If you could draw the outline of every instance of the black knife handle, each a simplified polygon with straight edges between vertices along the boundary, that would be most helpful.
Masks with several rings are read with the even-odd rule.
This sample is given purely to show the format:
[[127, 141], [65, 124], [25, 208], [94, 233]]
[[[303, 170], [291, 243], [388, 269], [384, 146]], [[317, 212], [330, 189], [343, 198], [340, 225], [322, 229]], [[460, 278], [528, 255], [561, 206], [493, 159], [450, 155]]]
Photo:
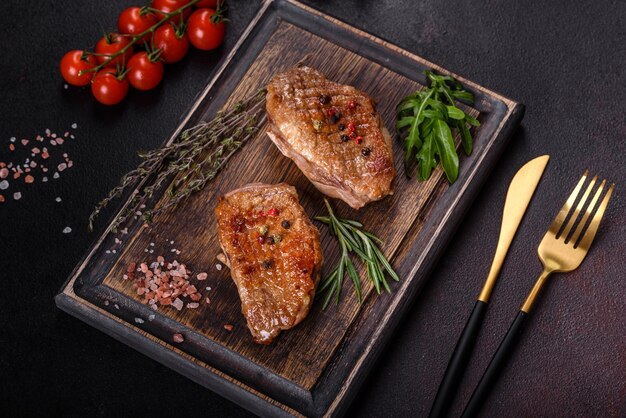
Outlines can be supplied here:
[[441, 382], [434, 402], [429, 415], [430, 418], [444, 418], [446, 415], [458, 388], [477, 338], [482, 323], [488, 306], [485, 302], [478, 300], [475, 305], [469, 318], [460, 336], [449, 362], [443, 378]]
[[496, 352], [478, 384], [463, 413], [462, 418], [469, 418], [477, 416], [487, 397], [509, 358], [515, 347], [523, 329], [523, 325], [528, 314], [520, 310]]

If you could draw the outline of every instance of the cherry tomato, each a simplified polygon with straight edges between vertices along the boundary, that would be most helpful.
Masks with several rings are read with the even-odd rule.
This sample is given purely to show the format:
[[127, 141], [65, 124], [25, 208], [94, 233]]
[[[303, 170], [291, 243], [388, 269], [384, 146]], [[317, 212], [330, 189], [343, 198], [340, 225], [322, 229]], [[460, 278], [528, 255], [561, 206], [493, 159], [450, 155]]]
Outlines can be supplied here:
[[[171, 13], [179, 9], [187, 4], [191, 0], [152, 0], [152, 8], [159, 10], [165, 13]], [[182, 20], [181, 19], [180, 15], [176, 16], [171, 19], [174, 23], [179, 24], [184, 20], [186, 20], [191, 12], [191, 8], [186, 8], [183, 12]], [[163, 19], [164, 15], [157, 12], [157, 17], [159, 20]]]
[[67, 83], [76, 86], [84, 86], [90, 83], [93, 76], [92, 72], [80, 74], [81, 71], [85, 71], [90, 69], [97, 65], [97, 60], [93, 55], [87, 54], [80, 50], [73, 50], [66, 53], [63, 57], [60, 63], [60, 69], [62, 76]]
[[184, 32], [181, 36], [177, 35], [176, 30], [173, 25], [169, 23], [165, 23], [154, 32], [153, 45], [154, 49], [160, 49], [161, 53], [160, 57], [165, 63], [170, 64], [180, 61], [186, 54], [189, 48], [189, 41], [187, 36]]
[[[105, 54], [109, 56], [118, 52], [128, 45], [130, 41], [128, 37], [121, 36], [120, 34], [113, 33], [104, 37], [96, 43], [95, 52], [98, 54]], [[109, 62], [105, 67], [112, 68], [116, 68], [118, 65], [121, 66], [128, 62], [133, 53], [133, 49], [131, 45], [125, 52]], [[100, 64], [104, 63], [108, 58], [107, 56], [97, 56], [97, 59]]]
[[[118, 19], [118, 29], [120, 33], [125, 34], [136, 35], [145, 31], [157, 23], [157, 19], [154, 14], [139, 7], [129, 7], [121, 13]], [[144, 35], [139, 42], [149, 41], [151, 34], [149, 33]]]
[[134, 55], [128, 63], [128, 67], [129, 71], [127, 75], [128, 80], [133, 87], [139, 90], [150, 90], [156, 87], [162, 80], [164, 70], [163, 63], [159, 61], [152, 61], [147, 52], [142, 51]]
[[200, 8], [206, 7], [214, 9], [216, 9], [218, 5], [219, 0], [199, 0], [195, 5], [195, 7]]
[[128, 81], [126, 78], [119, 79], [115, 70], [110, 68], [105, 68], [97, 73], [93, 80], [91, 88], [94, 96], [100, 103], [107, 105], [113, 105], [122, 101], [128, 93], [129, 86]]
[[197, 48], [203, 50], [209, 50], [217, 48], [224, 40], [226, 28], [224, 21], [220, 17], [216, 17], [217, 23], [212, 23], [212, 18], [216, 13], [215, 9], [202, 8], [195, 11], [189, 18], [187, 34], [192, 45]]

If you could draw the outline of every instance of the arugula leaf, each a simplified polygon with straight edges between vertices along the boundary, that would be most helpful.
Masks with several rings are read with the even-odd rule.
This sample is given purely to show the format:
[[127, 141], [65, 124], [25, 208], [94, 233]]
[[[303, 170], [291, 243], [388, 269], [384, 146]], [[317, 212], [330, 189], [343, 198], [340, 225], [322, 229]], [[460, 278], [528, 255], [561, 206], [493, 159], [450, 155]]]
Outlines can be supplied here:
[[450, 128], [445, 121], [439, 119], [435, 121], [434, 135], [436, 135], [436, 141], [438, 153], [440, 157], [443, 168], [450, 183], [452, 183], [458, 178], [459, 163], [458, 156], [456, 152], [455, 145]]
[[479, 121], [456, 106], [456, 100], [473, 103], [474, 98], [472, 94], [464, 89], [462, 85], [451, 76], [439, 75], [431, 71], [424, 71], [430, 84], [427, 88], [407, 96], [401, 100], [397, 107], [397, 115], [396, 130], [405, 138], [405, 173], [409, 175], [411, 161], [416, 161], [418, 165], [418, 179], [422, 181], [427, 180], [440, 161], [449, 182], [453, 183], [458, 177], [459, 169], [459, 159], [453, 137], [452, 128], [458, 132], [464, 152], [469, 156], [473, 149], [472, 137], [469, 126], [480, 126]]

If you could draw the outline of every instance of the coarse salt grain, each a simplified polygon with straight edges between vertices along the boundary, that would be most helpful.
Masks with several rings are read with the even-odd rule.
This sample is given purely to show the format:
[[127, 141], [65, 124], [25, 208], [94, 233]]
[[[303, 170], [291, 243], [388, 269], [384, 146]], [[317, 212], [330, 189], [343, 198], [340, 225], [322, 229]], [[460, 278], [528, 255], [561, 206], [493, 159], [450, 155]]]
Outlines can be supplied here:
[[155, 315], [154, 314], [150, 314], [148, 317], [149, 322], [150, 321], [153, 321], [155, 319]]
[[22, 196], [20, 192], [15, 192], [13, 195], [14, 200], [18, 200], [21, 199]]
[[120, 308], [118, 304], [114, 304], [114, 307], [119, 310]]
[[71, 233], [72, 230], [71, 227], [68, 226], [64, 228], [62, 232], [65, 234]]
[[199, 307], [199, 303], [195, 302], [191, 302], [193, 303], [187, 303], [187, 308], [194, 309], [198, 308]]
[[72, 129], [77, 129], [78, 126], [77, 123], [74, 123], [71, 125]]
[[109, 306], [110, 302], [107, 300], [105, 300], [104, 303], [105, 306]]
[[61, 197], [56, 197], [55, 201], [57, 202], [61, 202], [62, 201]]
[[136, 317], [134, 319], [135, 323], [142, 324], [145, 322], [142, 318]]
[[182, 310], [182, 309], [184, 305], [183, 301], [180, 298], [176, 298], [172, 304], [172, 306], [178, 310], [178, 311]]
[[202, 272], [202, 273], [197, 274], [197, 279], [201, 281], [206, 280], [208, 275], [207, 274], [206, 272]]
[[4, 179], [5, 178], [9, 175], [9, 171], [5, 166], [4, 168], [0, 169], [0, 178]]
[[2, 180], [4, 181], [0, 181], [0, 190], [6, 190], [9, 186], [9, 182], [6, 180]]
[[52, 179], [58, 179], [60, 176], [58, 172], [55, 172], [52, 177], [54, 178]]
[[16, 137], [11, 137], [10, 139], [10, 143], [11, 141], [12, 143], [16, 141]]
[[58, 171], [60, 172], [64, 171], [67, 167], [67, 164], [65, 163], [60, 163], [57, 167]]
[[222, 269], [222, 265], [218, 263], [215, 265], [215, 266], [218, 271], [221, 271]]

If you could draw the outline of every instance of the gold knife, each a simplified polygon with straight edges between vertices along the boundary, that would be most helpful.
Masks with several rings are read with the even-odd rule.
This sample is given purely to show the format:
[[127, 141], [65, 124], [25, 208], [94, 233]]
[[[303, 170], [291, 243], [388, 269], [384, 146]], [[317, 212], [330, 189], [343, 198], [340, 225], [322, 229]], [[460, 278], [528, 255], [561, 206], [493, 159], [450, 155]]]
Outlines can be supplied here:
[[434, 402], [429, 415], [430, 418], [438, 418], [446, 416], [448, 409], [457, 390], [466, 367], [487, 309], [487, 305], [508, 250], [549, 160], [549, 155], [544, 155], [528, 162], [516, 173], [509, 186], [505, 202], [500, 233], [495, 255], [487, 278], [473, 310], [458, 341], [441, 382]]

